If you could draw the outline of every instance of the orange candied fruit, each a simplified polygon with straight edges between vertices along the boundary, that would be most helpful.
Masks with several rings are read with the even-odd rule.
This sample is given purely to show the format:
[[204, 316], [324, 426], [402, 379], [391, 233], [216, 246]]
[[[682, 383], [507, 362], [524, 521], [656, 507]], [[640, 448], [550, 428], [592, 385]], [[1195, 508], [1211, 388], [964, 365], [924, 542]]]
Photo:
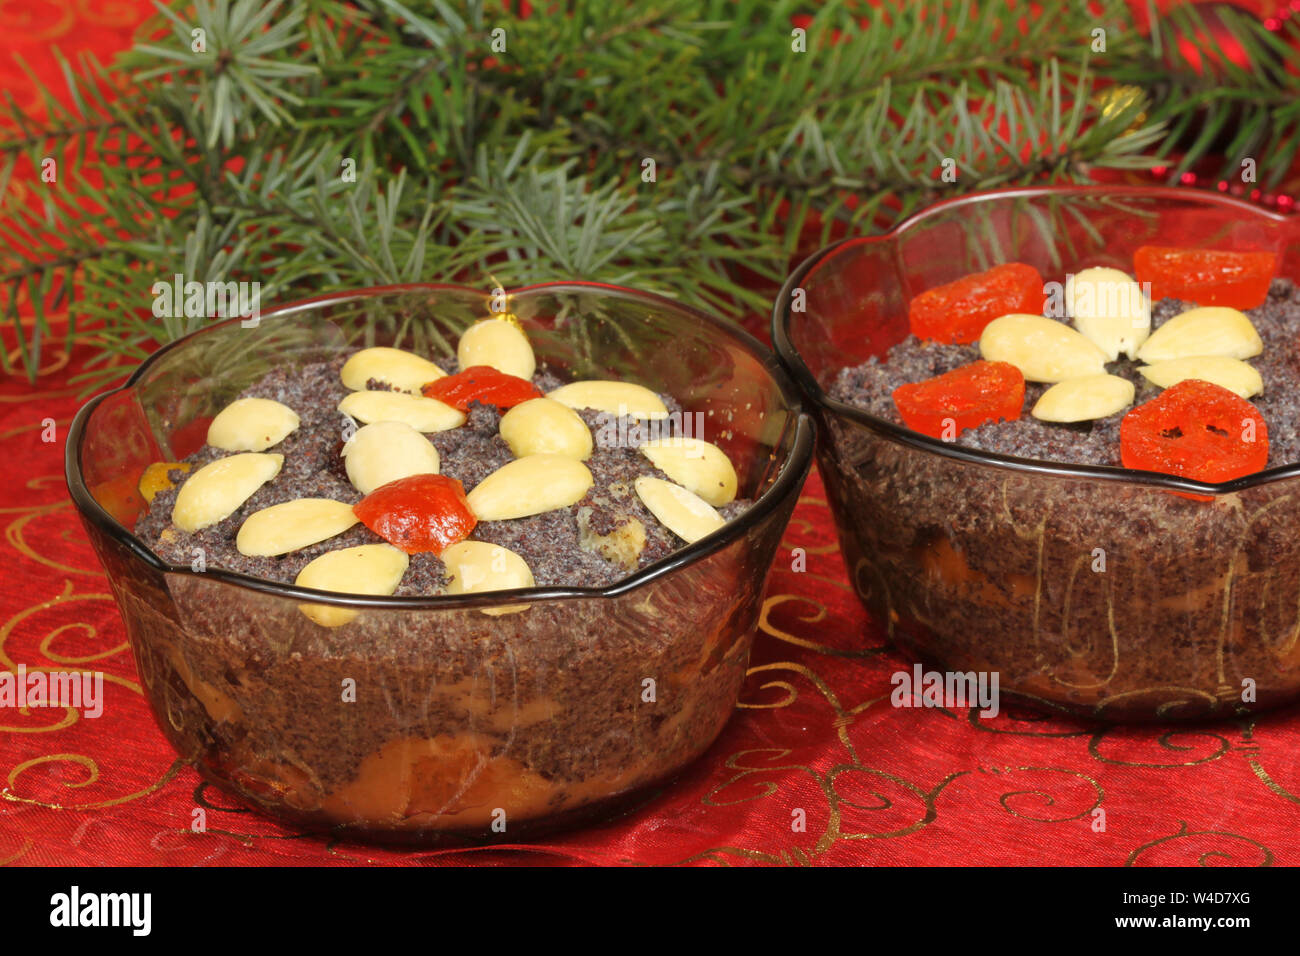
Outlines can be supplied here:
[[936, 341], [943, 344], [968, 344], [978, 341], [987, 323], [1006, 314], [1019, 313], [1041, 314], [1044, 302], [1044, 283], [1041, 275], [1034, 267], [1021, 263], [1007, 263], [925, 291], [913, 298], [909, 307], [909, 329], [919, 339]]
[[456, 374], [447, 376], [425, 384], [421, 390], [426, 397], [433, 398], [466, 412], [471, 401], [477, 401], [503, 408], [509, 408], [534, 398], [542, 397], [542, 393], [529, 381], [500, 371], [490, 366], [472, 366]]
[[1265, 420], [1255, 406], [1224, 387], [1201, 380], [1189, 379], [1170, 387], [1155, 398], [1129, 411], [1121, 421], [1121, 459], [1124, 467], [1170, 474], [1210, 483], [1222, 483], [1263, 470], [1268, 462], [1269, 444]]
[[969, 364], [921, 382], [905, 384], [894, 390], [893, 399], [903, 421], [912, 430], [940, 439], [952, 440], [962, 431], [993, 421], [1019, 419], [1024, 404], [1025, 380], [1018, 367], [1005, 362], [978, 360]]
[[1265, 301], [1276, 267], [1276, 255], [1271, 252], [1242, 252], [1143, 246], [1136, 250], [1134, 257], [1135, 276], [1139, 284], [1149, 283], [1151, 299], [1172, 298], [1193, 302], [1201, 306], [1225, 306], [1243, 310], [1257, 307]]
[[477, 524], [460, 481], [438, 474], [418, 474], [388, 482], [372, 491], [353, 507], [353, 511], [363, 524], [394, 546], [409, 554], [428, 552], [439, 554], [447, 547], [466, 538]]
[[169, 472], [174, 470], [188, 473], [192, 467], [191, 463], [181, 462], [155, 462], [146, 467], [138, 483], [138, 491], [147, 504], [152, 504], [153, 498], [161, 491], [172, 488], [174, 484], [170, 478]]

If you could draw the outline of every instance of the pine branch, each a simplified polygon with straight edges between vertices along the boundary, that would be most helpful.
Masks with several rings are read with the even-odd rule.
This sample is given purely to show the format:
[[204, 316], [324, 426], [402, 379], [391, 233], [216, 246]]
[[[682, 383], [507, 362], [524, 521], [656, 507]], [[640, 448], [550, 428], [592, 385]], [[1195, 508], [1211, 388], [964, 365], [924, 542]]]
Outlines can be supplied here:
[[[1262, 22], [1225, 4], [1213, 8], [1252, 66], [1244, 70], [1218, 48], [1205, 13], [1192, 3], [1172, 8], [1162, 19], [1155, 20], [1151, 40], [1126, 61], [1114, 65], [1110, 73], [1117, 81], [1145, 85], [1152, 93], [1151, 119], [1170, 127], [1169, 143], [1178, 145], [1184, 156], [1168, 173], [1170, 183], [1211, 154], [1221, 152], [1224, 158], [1216, 174], [1229, 180], [1241, 176], [1243, 159], [1256, 159], [1260, 181], [1267, 186], [1277, 185], [1292, 166], [1300, 140], [1300, 77], [1292, 71], [1300, 38], [1300, 23], [1294, 18], [1283, 20], [1278, 31], [1269, 31]], [[1191, 46], [1200, 66], [1188, 61], [1177, 42], [1180, 37]], [[1221, 141], [1228, 128], [1236, 130], [1225, 147]]]
[[[1177, 144], [1188, 148], [1188, 165], [1229, 139], [1228, 156], [1258, 155], [1262, 172], [1279, 175], [1300, 149], [1298, 80], [1278, 62], [1295, 30], [1277, 37], [1245, 18], [1224, 19], [1261, 70], [1227, 70], [1214, 81], [1165, 61], [1172, 31], [1195, 30], [1197, 13], [1179, 9], [1152, 38], [1138, 35], [1123, 0], [1064, 5], [1021, 26], [1015, 6], [966, 0], [878, 9], [848, 0], [828, 1], [806, 22], [796, 0], [571, 0], [562, 13], [521, 17], [483, 0], [272, 0], [176, 0], [140, 28], [136, 47], [105, 68], [87, 58], [64, 68], [64, 94], [42, 91], [46, 118], [36, 123], [10, 99], [0, 113], [0, 188], [21, 183], [36, 202], [16, 203], [0, 189], [7, 218], [0, 223], [0, 312], [13, 330], [22, 371], [33, 379], [56, 312], [67, 309], [70, 330], [99, 349], [83, 380], [89, 388], [107, 383], [159, 344], [200, 326], [204, 319], [156, 319], [147, 290], [159, 277], [261, 282], [263, 303], [358, 286], [436, 280], [476, 285], [576, 278], [638, 285], [735, 318], [765, 311], [770, 290], [788, 269], [807, 223], [820, 218], [822, 232], [877, 230], [939, 197], [990, 186], [1085, 179], [1092, 168], [1145, 166]], [[1096, 89], [1117, 81], [1142, 90], [1123, 110], [1102, 114], [1094, 103]], [[57, 189], [36, 179], [45, 156], [62, 157]], [[1088, 52], [1096, 28], [1105, 30], [1106, 52]], [[959, 174], [953, 184], [937, 176], [947, 159]]]

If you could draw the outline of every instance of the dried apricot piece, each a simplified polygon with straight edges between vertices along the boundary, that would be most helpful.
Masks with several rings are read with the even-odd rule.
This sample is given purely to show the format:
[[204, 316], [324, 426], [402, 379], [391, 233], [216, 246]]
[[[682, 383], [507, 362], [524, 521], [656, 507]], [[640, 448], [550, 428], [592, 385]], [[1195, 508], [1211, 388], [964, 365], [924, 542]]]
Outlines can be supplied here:
[[1167, 389], [1157, 397], [1131, 410], [1121, 422], [1121, 460], [1125, 467], [1174, 475], [1210, 483], [1225, 482], [1263, 470], [1267, 465], [1269, 449], [1266, 421], [1255, 406], [1226, 388], [1200, 379], [1187, 379]]
[[354, 512], [360, 521], [391, 544], [407, 554], [430, 552], [440, 554], [447, 547], [466, 538], [476, 525], [477, 520], [467, 504], [466, 495], [460, 481], [439, 474], [418, 474], [388, 482], [374, 490], [354, 506]]
[[509, 408], [535, 398], [543, 397], [541, 392], [528, 380], [502, 372], [493, 367], [483, 365], [470, 367], [456, 374], [447, 376], [425, 384], [422, 390], [425, 397], [436, 399], [461, 411], [467, 411], [469, 403], [474, 400], [504, 408]]
[[1150, 283], [1151, 299], [1175, 298], [1205, 306], [1226, 306], [1238, 309], [1254, 308], [1265, 301], [1276, 267], [1276, 255], [1271, 252], [1243, 252], [1144, 246], [1135, 251], [1134, 260], [1136, 279], [1141, 284]]
[[181, 462], [155, 462], [146, 467], [139, 481], [138, 491], [145, 500], [146, 504], [152, 504], [153, 499], [157, 493], [175, 486], [169, 474], [173, 470], [189, 473], [192, 467], [191, 463]]
[[987, 324], [1000, 316], [1012, 313], [1041, 314], [1044, 302], [1043, 279], [1034, 267], [1021, 263], [1006, 263], [925, 291], [913, 298], [909, 307], [909, 323], [911, 331], [918, 338], [948, 344], [968, 344], [977, 341]]
[[1015, 420], [1020, 417], [1024, 403], [1025, 379], [1017, 367], [1005, 362], [979, 360], [922, 382], [905, 384], [894, 390], [893, 399], [904, 422], [911, 429], [936, 438], [952, 439], [962, 430], [1000, 419]]

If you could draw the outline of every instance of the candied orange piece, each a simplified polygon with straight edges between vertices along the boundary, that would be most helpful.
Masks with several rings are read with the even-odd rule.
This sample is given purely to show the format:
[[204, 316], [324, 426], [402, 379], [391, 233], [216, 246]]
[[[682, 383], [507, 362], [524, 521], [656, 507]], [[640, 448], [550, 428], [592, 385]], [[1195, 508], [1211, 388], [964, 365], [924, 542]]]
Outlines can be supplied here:
[[1202, 306], [1225, 306], [1240, 309], [1255, 308], [1264, 302], [1276, 268], [1276, 255], [1271, 252], [1241, 252], [1142, 246], [1134, 254], [1135, 276], [1140, 284], [1150, 283], [1151, 299], [1173, 298], [1194, 302]]
[[389, 482], [374, 490], [354, 506], [353, 511], [362, 523], [396, 547], [409, 554], [428, 552], [439, 554], [452, 544], [465, 539], [478, 523], [470, 509], [460, 481], [439, 474], [417, 474]]
[[510, 408], [534, 398], [542, 397], [542, 393], [530, 381], [502, 372], [491, 366], [473, 366], [455, 374], [444, 377], [423, 385], [422, 392], [427, 397], [436, 399], [463, 411], [467, 411], [470, 403], [475, 400], [502, 408]]
[[1269, 449], [1266, 421], [1255, 406], [1224, 387], [1201, 380], [1189, 379], [1170, 387], [1155, 398], [1129, 411], [1121, 422], [1121, 459], [1124, 467], [1165, 473], [1210, 483], [1221, 483], [1263, 470], [1267, 465]]
[[1000, 419], [1015, 420], [1020, 417], [1024, 402], [1025, 380], [1019, 369], [1009, 363], [979, 360], [922, 382], [905, 384], [894, 390], [893, 399], [905, 424], [912, 429], [935, 438], [952, 439], [962, 430]]
[[912, 333], [922, 340], [932, 340], [947, 344], [969, 344], [978, 340], [984, 328], [990, 321], [1010, 313], [1042, 314], [1044, 300], [1043, 279], [1034, 267], [1020, 263], [1007, 263], [922, 292], [911, 301], [909, 308], [909, 323]]
[[147, 504], [151, 504], [153, 499], [158, 492], [175, 487], [169, 476], [170, 471], [177, 470], [187, 473], [191, 470], [191, 464], [183, 462], [155, 462], [146, 467], [138, 483], [138, 490]]

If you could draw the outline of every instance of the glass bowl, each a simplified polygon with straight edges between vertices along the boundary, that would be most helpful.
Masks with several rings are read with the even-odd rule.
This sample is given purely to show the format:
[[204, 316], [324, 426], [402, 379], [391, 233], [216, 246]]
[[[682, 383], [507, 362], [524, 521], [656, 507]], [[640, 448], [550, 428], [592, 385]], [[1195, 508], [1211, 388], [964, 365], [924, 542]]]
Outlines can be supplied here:
[[1112, 266], [1132, 273], [1133, 252], [1145, 244], [1277, 252], [1280, 276], [1300, 280], [1300, 224], [1217, 194], [1166, 188], [1046, 187], [978, 194], [929, 207], [884, 236], [843, 240], [814, 254], [789, 278], [773, 310], [773, 340], [781, 361], [801, 385], [818, 420], [817, 456], [852, 583], [863, 602], [901, 649], [945, 672], [997, 672], [1002, 697], [1054, 712], [1119, 721], [1176, 720], [1226, 716], [1278, 705], [1300, 695], [1300, 465], [1292, 464], [1218, 486], [1125, 468], [1047, 463], [969, 449], [922, 435], [830, 398], [826, 392], [841, 370], [880, 355], [908, 336], [909, 299], [926, 289], [1005, 261], [1033, 264], [1049, 282], [1086, 266]]
[[[76, 415], [67, 444], [67, 484], [120, 607], [146, 696], [166, 739], [201, 773], [254, 807], [292, 825], [381, 841], [433, 843], [452, 837], [503, 842], [611, 813], [680, 770], [712, 744], [738, 701], [766, 576], [811, 462], [814, 429], [775, 358], [747, 333], [658, 296], [605, 285], [567, 283], [530, 286], [509, 294], [509, 307], [527, 329], [540, 363], [566, 377], [629, 379], [677, 397], [686, 412], [702, 412], [706, 435], [730, 455], [752, 507], [724, 528], [607, 588], [556, 587], [425, 598], [350, 596], [163, 562], [130, 531], [144, 503], [135, 488], [146, 465], [183, 457], [202, 445], [210, 416], [272, 368], [328, 359], [349, 346], [392, 345], [449, 357], [461, 330], [489, 313], [490, 298], [481, 291], [446, 285], [412, 285], [333, 295], [275, 309], [250, 328], [233, 318], [170, 344], [146, 360], [123, 387], [95, 398]], [[306, 599], [360, 612], [344, 627], [322, 628], [298, 610]]]

